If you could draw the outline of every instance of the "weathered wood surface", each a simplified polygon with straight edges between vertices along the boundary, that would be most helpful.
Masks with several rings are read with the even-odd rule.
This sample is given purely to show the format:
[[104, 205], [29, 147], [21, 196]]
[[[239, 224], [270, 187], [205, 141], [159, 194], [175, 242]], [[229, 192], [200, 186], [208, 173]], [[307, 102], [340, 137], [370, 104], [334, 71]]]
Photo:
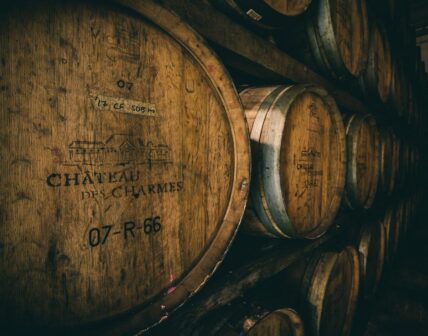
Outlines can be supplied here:
[[177, 16], [151, 1], [122, 0], [113, 4], [76, 1], [27, 3], [23, 6], [11, 4], [1, 12], [0, 62], [0, 149], [2, 178], [0, 182], [0, 297], [1, 327], [55, 328], [72, 327], [100, 322], [97, 333], [114, 334], [140, 330], [160, 321], [201, 288], [222, 260], [237, 230], [246, 203], [249, 181], [249, 139], [243, 112], [237, 93], [224, 67], [202, 39]]
[[370, 33], [367, 66], [360, 79], [365, 96], [369, 99], [377, 100], [383, 103], [386, 103], [391, 93], [392, 77], [393, 72], [392, 65], [392, 58], [391, 49], [386, 31], [379, 21], [374, 21], [374, 17], [370, 27]]
[[177, 1], [173, 0], [163, 0], [162, 2], [182, 16], [192, 27], [211, 41], [229, 52], [222, 58], [227, 64], [231, 58], [233, 66], [246, 73], [250, 73], [259, 78], [271, 80], [274, 74], [297, 83], [312, 83], [324, 87], [336, 100], [338, 104], [343, 106], [351, 111], [363, 113], [367, 111], [363, 103], [347, 92], [340, 89], [324, 78], [276, 47], [270, 42], [263, 38], [258, 36], [216, 9], [205, 0], [198, 1], [186, 0]]
[[358, 254], [354, 248], [349, 246], [340, 252], [324, 252], [312, 260], [306, 270], [302, 287], [304, 299], [302, 301], [302, 316], [305, 322], [305, 327], [310, 335], [323, 336], [348, 336], [351, 332], [354, 315], [358, 298], [359, 290], [360, 272]]
[[379, 171], [379, 136], [376, 123], [374, 117], [370, 115], [363, 116], [355, 114], [350, 116], [346, 117], [345, 128], [346, 126], [347, 160], [347, 170], [344, 200], [347, 206], [352, 209], [357, 208], [362, 208], [367, 209], [371, 207], [374, 201], [378, 185]]
[[337, 78], [358, 77], [366, 67], [368, 52], [368, 24], [366, 6], [366, 0], [320, 0], [309, 9], [309, 18], [307, 21], [311, 51], [319, 68]]
[[263, 227], [256, 220], [244, 221], [242, 228], [251, 233], [278, 237], [299, 238], [317, 238], [329, 228], [340, 206], [345, 182], [345, 166], [346, 162], [345, 143], [345, 132], [340, 113], [335, 102], [323, 88], [310, 85], [295, 85], [252, 88], [248, 88], [240, 93], [249, 126], [253, 160], [252, 183], [250, 192], [251, 200], [251, 207], [261, 220]]

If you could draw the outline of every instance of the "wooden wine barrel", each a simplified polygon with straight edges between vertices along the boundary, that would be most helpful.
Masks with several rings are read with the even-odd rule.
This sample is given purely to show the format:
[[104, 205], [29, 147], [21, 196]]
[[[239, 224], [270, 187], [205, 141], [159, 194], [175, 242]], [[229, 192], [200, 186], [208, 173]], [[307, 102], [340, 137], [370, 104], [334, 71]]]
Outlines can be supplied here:
[[318, 257], [314, 258], [306, 270], [303, 283], [304, 297], [302, 305], [302, 314], [305, 318], [305, 326], [308, 334], [316, 336], [346, 336], [350, 334], [359, 291], [359, 279], [360, 279], [358, 254], [353, 247], [348, 247], [339, 253], [333, 252], [324, 252]]
[[379, 134], [380, 132], [380, 158], [379, 165], [380, 169], [379, 176], [379, 182], [380, 189], [383, 193], [387, 195], [391, 195], [394, 189], [396, 180], [397, 171], [397, 152], [395, 151], [393, 134], [391, 129], [385, 128], [381, 128]]
[[250, 167], [248, 131], [239, 97], [225, 69], [203, 40], [178, 17], [151, 1], [122, 0], [112, 4], [83, 1], [36, 1], [20, 6], [18, 1], [0, 10], [0, 74], [0, 149], [2, 178], [0, 182], [1, 197], [0, 236], [0, 300], [1, 328], [51, 328], [80, 327], [98, 334], [124, 334], [144, 329], [164, 319], [204, 284], [223, 258], [236, 232], [246, 203]]
[[340, 79], [351, 77], [358, 77], [362, 72], [366, 65], [368, 54], [368, 26], [366, 6], [366, 0], [320, 0], [313, 4], [308, 11], [308, 17], [306, 21], [306, 31], [310, 48], [311, 57], [314, 61], [317, 67], [323, 72], [333, 77]]
[[347, 169], [344, 201], [347, 206], [351, 208], [363, 208], [367, 209], [372, 206], [377, 190], [379, 175], [379, 136], [375, 119], [370, 115], [353, 114], [345, 118], [346, 137], [347, 149]]
[[370, 33], [367, 66], [361, 76], [360, 81], [365, 96], [369, 99], [378, 100], [383, 103], [387, 102], [390, 95], [392, 80], [392, 64], [391, 51], [388, 38], [384, 27], [378, 22], [374, 21], [371, 25], [370, 29]]
[[253, 221], [244, 221], [243, 228], [249, 232], [278, 237], [307, 238], [316, 238], [327, 230], [335, 216], [339, 207], [344, 186], [345, 170], [345, 148], [343, 124], [335, 102], [324, 89], [310, 85], [296, 85], [291, 87], [284, 86], [253, 88], [246, 89], [240, 93], [245, 110], [252, 143], [253, 165], [253, 179], [250, 193], [251, 205], [261, 222]]
[[228, 322], [217, 332], [213, 335], [224, 336], [236, 336], [240, 335], [253, 336], [303, 336], [305, 335], [303, 323], [299, 315], [294, 310], [287, 308], [279, 309], [271, 312], [267, 311], [259, 311], [252, 314], [238, 315], [232, 316]]
[[360, 233], [357, 249], [358, 249], [360, 260], [360, 269], [362, 281], [361, 285], [361, 289], [364, 299], [369, 299], [374, 295], [378, 287], [382, 274], [385, 256], [386, 237], [385, 230], [381, 222], [368, 225], [364, 225]]
[[283, 27], [286, 25], [289, 18], [299, 15], [306, 11], [312, 0], [212, 0], [213, 3], [231, 13], [239, 16], [245, 19], [259, 27], [266, 29], [275, 29]]
[[389, 266], [393, 261], [395, 256], [398, 249], [398, 245], [400, 236], [400, 223], [397, 219], [397, 211], [393, 208], [388, 208], [385, 213], [382, 220], [382, 223], [385, 229], [386, 243], [386, 247], [385, 251], [386, 251], [385, 261]]

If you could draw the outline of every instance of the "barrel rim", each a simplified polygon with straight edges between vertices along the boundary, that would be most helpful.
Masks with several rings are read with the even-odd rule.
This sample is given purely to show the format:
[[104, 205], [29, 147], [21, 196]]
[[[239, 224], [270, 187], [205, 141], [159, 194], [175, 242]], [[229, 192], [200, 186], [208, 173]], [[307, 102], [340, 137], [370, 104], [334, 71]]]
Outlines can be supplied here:
[[[252, 142], [253, 152], [253, 182], [250, 196], [257, 214], [269, 232], [280, 237], [316, 239], [325, 233], [330, 226], [340, 206], [343, 191], [345, 184], [346, 155], [344, 126], [337, 106], [333, 98], [320, 86], [309, 84], [299, 84], [297, 85], [272, 87], [272, 91], [264, 98], [259, 107], [251, 134], [251, 139], [258, 139]], [[329, 110], [328, 116], [337, 130], [335, 137], [338, 144], [338, 158], [337, 163], [341, 165], [340, 173], [335, 174], [335, 190], [329, 203], [329, 210], [324, 217], [319, 221], [318, 225], [307, 232], [297, 232], [287, 213], [287, 207], [284, 201], [284, 191], [281, 184], [282, 178], [278, 163], [283, 150], [283, 131], [286, 126], [288, 112], [294, 103], [297, 97], [305, 93], [312, 93], [320, 97]], [[271, 127], [265, 127], [265, 123], [270, 123], [269, 118], [273, 115], [279, 116], [284, 122], [278, 122], [278, 118]], [[256, 142], [263, 139], [262, 143], [268, 143], [271, 145], [261, 148]], [[247, 91], [244, 90], [241, 95]]]

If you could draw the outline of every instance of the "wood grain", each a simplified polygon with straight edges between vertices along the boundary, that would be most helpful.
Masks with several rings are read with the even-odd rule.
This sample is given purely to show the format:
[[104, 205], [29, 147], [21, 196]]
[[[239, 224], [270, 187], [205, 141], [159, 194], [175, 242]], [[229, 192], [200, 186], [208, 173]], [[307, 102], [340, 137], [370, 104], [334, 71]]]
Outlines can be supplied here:
[[320, 254], [311, 261], [305, 273], [303, 287], [304, 293], [304, 297], [302, 304], [305, 320], [305, 325], [309, 334], [319, 336], [345, 336], [350, 334], [359, 291], [359, 281], [360, 277], [358, 255], [356, 251], [353, 247], [348, 247], [340, 252], [324, 252]]
[[253, 161], [253, 181], [251, 189], [251, 206], [264, 226], [258, 225], [257, 221], [245, 221], [244, 228], [250, 232], [279, 237], [308, 238], [315, 238], [326, 232], [337, 212], [343, 192], [345, 168], [343, 160], [345, 156], [344, 131], [340, 115], [334, 101], [323, 89], [313, 86], [296, 85], [289, 87], [282, 86], [274, 87], [250, 88], [240, 92], [251, 134]]
[[221, 261], [237, 230], [246, 202], [249, 180], [249, 141], [243, 111], [235, 89], [223, 66], [201, 38], [176, 16], [153, 2], [128, 0], [114, 5], [76, 1], [43, 1], [23, 6], [10, 6], [1, 13], [0, 57], [2, 61], [0, 83], [5, 88], [0, 95], [0, 138], [1, 170], [5, 176], [0, 181], [1, 196], [0, 255], [0, 310], [6, 326], [37, 328], [75, 326], [115, 318], [107, 333], [141, 330], [163, 319], [203, 285]]
[[368, 24], [365, 0], [320, 0], [310, 9], [310, 17], [307, 21], [307, 27], [312, 54], [318, 67], [325, 72], [337, 78], [357, 77], [365, 69], [368, 52]]
[[346, 118], [347, 167], [346, 182], [344, 202], [350, 208], [363, 208], [367, 209], [372, 206], [377, 190], [379, 174], [379, 137], [376, 123], [374, 117], [367, 115], [363, 116], [355, 114]]
[[370, 26], [370, 37], [367, 66], [361, 77], [362, 85], [365, 94], [368, 99], [378, 100], [386, 104], [391, 93], [392, 77], [393, 72], [392, 65], [392, 58], [390, 44], [385, 30], [379, 21], [373, 21]]

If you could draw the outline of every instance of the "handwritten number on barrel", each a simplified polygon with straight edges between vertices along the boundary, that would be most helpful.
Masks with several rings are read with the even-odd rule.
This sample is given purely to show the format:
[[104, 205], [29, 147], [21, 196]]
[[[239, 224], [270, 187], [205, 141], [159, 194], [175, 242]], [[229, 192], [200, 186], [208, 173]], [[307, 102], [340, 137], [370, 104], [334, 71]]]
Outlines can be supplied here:
[[131, 82], [127, 82], [121, 79], [116, 82], [118, 83], [116, 83], [119, 88], [124, 89], [128, 89], [126, 90], [131, 91], [132, 87], [133, 87], [133, 83]]

